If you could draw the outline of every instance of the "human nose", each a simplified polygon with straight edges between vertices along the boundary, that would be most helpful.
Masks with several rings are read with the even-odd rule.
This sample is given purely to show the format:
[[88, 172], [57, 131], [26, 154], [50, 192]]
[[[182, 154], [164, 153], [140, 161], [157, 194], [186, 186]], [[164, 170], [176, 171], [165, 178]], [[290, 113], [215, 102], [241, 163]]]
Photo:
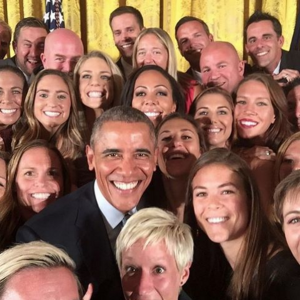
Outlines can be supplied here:
[[148, 294], [152, 292], [153, 288], [153, 284], [152, 280], [151, 275], [146, 273], [146, 272], [141, 271], [137, 288], [137, 292], [139, 296], [147, 295]]
[[47, 181], [47, 175], [43, 173], [39, 173], [41, 174], [38, 174], [35, 180], [34, 185], [40, 187], [45, 186], [45, 185]]
[[144, 65], [152, 65], [153, 63], [153, 58], [152, 53], [148, 52], [145, 54], [144, 61]]
[[132, 175], [133, 174], [136, 167], [136, 165], [135, 160], [131, 157], [123, 157], [123, 158], [119, 165], [119, 170], [120, 168], [121, 173], [124, 177], [128, 177]]
[[220, 77], [220, 73], [219, 73], [218, 69], [212, 69], [210, 73], [210, 78], [211, 80], [215, 80], [219, 78]]
[[40, 56], [41, 52], [38, 48], [37, 46], [32, 45], [30, 49], [29, 55], [32, 57], [34, 57], [40, 59]]
[[62, 67], [61, 71], [65, 73], [71, 73], [73, 70], [73, 63], [69, 60], [65, 60], [62, 65]]
[[216, 195], [212, 195], [208, 197], [208, 208], [211, 209], [218, 209], [222, 206], [220, 202], [219, 197]]
[[0, 95], [0, 103], [1, 103], [3, 104], [12, 102], [11, 97], [12, 96], [8, 94], [10, 93], [4, 92]]

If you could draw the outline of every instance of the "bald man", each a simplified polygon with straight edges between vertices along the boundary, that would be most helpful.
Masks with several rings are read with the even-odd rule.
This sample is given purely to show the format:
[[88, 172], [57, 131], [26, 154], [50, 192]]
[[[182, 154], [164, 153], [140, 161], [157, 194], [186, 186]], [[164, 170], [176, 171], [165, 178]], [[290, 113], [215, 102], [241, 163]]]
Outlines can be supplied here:
[[57, 29], [47, 35], [45, 42], [44, 52], [41, 54], [41, 58], [43, 65], [44, 69], [54, 69], [59, 70], [68, 74], [72, 77], [73, 75], [73, 71], [78, 60], [84, 53], [84, 49], [83, 44], [81, 40], [76, 33], [68, 29], [63, 28]]
[[210, 86], [219, 86], [224, 89], [231, 93], [235, 92], [236, 88], [238, 84], [243, 78], [245, 63], [239, 57], [237, 52], [235, 48], [231, 43], [217, 41], [219, 42], [211, 42], [207, 47], [202, 50], [200, 61], [200, 68], [202, 76], [202, 80], [205, 85]]

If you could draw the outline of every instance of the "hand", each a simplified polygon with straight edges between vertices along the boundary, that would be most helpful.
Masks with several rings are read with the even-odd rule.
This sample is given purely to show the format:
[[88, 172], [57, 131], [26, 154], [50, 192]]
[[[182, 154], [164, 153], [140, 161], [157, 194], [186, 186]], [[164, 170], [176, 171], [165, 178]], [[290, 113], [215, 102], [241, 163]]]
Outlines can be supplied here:
[[248, 160], [250, 159], [251, 160], [254, 158], [258, 158], [262, 160], [269, 160], [274, 161], [276, 157], [276, 155], [273, 151], [273, 150], [267, 147], [259, 146], [254, 146], [250, 148], [243, 148], [239, 149], [238, 154], [247, 161]]
[[91, 283], [88, 285], [88, 286], [87, 290], [82, 300], [90, 300], [92, 296], [93, 291], [93, 287]]
[[[283, 69], [279, 74], [275, 75], [273, 75], [274, 80], [279, 81], [278, 83], [281, 86], [285, 86], [290, 82], [294, 80], [296, 78], [300, 76], [299, 72], [297, 70], [287, 69]], [[282, 80], [283, 80], [286, 79], [286, 82], [279, 82]]]

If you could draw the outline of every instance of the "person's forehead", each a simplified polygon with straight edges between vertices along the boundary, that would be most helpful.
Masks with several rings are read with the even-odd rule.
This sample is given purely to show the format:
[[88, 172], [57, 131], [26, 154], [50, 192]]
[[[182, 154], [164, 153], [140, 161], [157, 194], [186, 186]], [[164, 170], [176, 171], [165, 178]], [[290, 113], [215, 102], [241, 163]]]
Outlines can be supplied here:
[[177, 32], [177, 36], [181, 34], [185, 34], [189, 32], [190, 30], [193, 31], [204, 31], [203, 23], [202, 25], [199, 21], [193, 20], [183, 23], [178, 29]]
[[256, 22], [250, 24], [247, 29], [247, 37], [250, 37], [250, 35], [257, 34], [263, 35], [263, 34], [272, 32], [273, 33], [275, 32], [273, 26], [272, 22], [268, 20], [264, 20]]
[[[118, 26], [119, 27], [125, 27], [128, 23], [137, 24], [138, 24], [138, 21], [135, 15], [131, 13], [125, 13], [114, 17], [111, 22], [111, 26], [114, 27]], [[114, 28], [112, 29], [116, 29], [118, 28]]]

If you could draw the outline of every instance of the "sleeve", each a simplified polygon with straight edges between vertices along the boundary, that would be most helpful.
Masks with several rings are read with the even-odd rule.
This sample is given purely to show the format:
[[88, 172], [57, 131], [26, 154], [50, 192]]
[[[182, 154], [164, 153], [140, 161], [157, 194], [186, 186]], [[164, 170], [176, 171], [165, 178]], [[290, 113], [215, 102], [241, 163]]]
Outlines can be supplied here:
[[30, 227], [25, 225], [21, 227], [20, 227], [18, 231], [17, 230], [16, 238], [16, 242], [19, 243], [25, 243], [33, 241], [41, 240], [40, 236]]

